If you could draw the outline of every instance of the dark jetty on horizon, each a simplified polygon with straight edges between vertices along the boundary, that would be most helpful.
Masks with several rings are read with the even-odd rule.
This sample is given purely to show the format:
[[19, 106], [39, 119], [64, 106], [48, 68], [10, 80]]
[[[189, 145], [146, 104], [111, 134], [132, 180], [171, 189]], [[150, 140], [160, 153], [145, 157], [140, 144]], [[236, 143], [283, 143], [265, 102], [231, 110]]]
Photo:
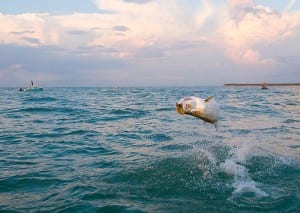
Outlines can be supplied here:
[[265, 83], [232, 83], [224, 84], [224, 86], [262, 86], [262, 84], [266, 84], [268, 86], [300, 86], [300, 83], [269, 83], [263, 82]]

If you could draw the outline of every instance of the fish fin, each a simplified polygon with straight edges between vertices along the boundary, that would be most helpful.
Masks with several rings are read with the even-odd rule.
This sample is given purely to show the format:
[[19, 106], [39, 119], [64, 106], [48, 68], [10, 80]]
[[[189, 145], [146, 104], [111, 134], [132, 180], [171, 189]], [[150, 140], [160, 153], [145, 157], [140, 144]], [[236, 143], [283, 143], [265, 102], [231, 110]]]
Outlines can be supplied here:
[[214, 98], [214, 96], [211, 96], [207, 98], [206, 97], [205, 102], [208, 102]]

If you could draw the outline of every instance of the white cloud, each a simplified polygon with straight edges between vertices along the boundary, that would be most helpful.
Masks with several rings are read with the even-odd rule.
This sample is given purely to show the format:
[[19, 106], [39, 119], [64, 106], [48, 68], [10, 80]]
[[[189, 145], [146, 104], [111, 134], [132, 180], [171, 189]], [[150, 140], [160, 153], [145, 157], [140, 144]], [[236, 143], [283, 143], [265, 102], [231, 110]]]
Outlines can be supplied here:
[[285, 11], [288, 11], [291, 10], [298, 2], [299, 4], [299, 0], [290, 0], [290, 1], [286, 8], [285, 7]]
[[[257, 5], [251, 0], [229, 0], [228, 3], [230, 11], [226, 13], [226, 7], [217, 6], [206, 0], [190, 14], [183, 10], [183, 6], [180, 1], [166, 0], [162, 2], [154, 1], [148, 1], [139, 4], [118, 0], [111, 1], [105, 0], [94, 0], [95, 4], [101, 9], [112, 13], [96, 14], [81, 14], [77, 13], [69, 15], [32, 14], [6, 15], [0, 14], [0, 37], [3, 43], [12, 43], [31, 46], [48, 45], [57, 45], [69, 49], [75, 49], [80, 46], [102, 46], [108, 48], [114, 48], [120, 52], [110, 52], [108, 57], [132, 57], [138, 49], [152, 48], [155, 44], [163, 48], [185, 39], [203, 41], [204, 38], [212, 44], [224, 45], [227, 55], [234, 61], [240, 63], [259, 63], [270, 59], [262, 58], [257, 46], [279, 41], [293, 35], [299, 24], [299, 13], [288, 13], [278, 14], [267, 8]], [[208, 32], [206, 25], [208, 21], [217, 23]], [[116, 26], [122, 26], [122, 33], [116, 31]], [[12, 32], [30, 32], [25, 35]], [[82, 34], [69, 32], [87, 32]], [[296, 4], [292, 0], [289, 5]], [[223, 42], [219, 43], [222, 37]]]
[[[290, 10], [297, 2], [292, 0], [283, 13], [275, 12], [268, 8], [258, 5], [252, 0], [228, 0], [226, 4], [218, 4], [208, 0], [197, 1], [168, 0], [156, 1], [93, 0], [99, 11], [107, 11], [103, 13], [76, 13], [63, 15], [45, 14], [26, 14], [10, 15], [0, 14], [0, 40], [2, 44], [11, 44], [21, 46], [40, 48], [51, 46], [60, 47], [56, 50], [51, 50], [49, 57], [67, 56], [73, 54], [81, 57], [75, 58], [83, 64], [90, 59], [96, 60], [105, 59], [127, 60], [136, 66], [151, 71], [151, 69], [164, 69], [161, 65], [162, 61], [169, 72], [187, 68], [191, 70], [189, 76], [195, 77], [203, 70], [209, 72], [215, 69], [217, 70], [225, 64], [235, 63], [239, 68], [237, 72], [252, 65], [274, 69], [277, 58], [286, 58], [284, 49], [289, 47], [284, 45], [287, 41], [300, 35], [300, 12]], [[269, 49], [278, 43], [282, 44], [283, 50], [276, 55]], [[89, 69], [96, 73], [98, 65]], [[158, 70], [156, 75], [162, 74], [162, 70]], [[300, 53], [297, 49], [292, 54]], [[171, 76], [170, 72], [164, 76]], [[177, 67], [172, 69], [172, 65]]]
[[[182, 8], [180, 1], [166, 0], [161, 2], [155, 1], [145, 1], [139, 4], [128, 1], [118, 0], [111, 1], [105, 0], [94, 0], [95, 4], [102, 10], [111, 12], [95, 14], [81, 14], [77, 13], [68, 15], [32, 14], [6, 15], [0, 14], [0, 21], [1, 25], [0, 32], [0, 38], [5, 43], [13, 43], [21, 45], [37, 46], [40, 45], [59, 45], [69, 48], [73, 48], [84, 45], [102, 45], [107, 47], [118, 46], [126, 51], [133, 48], [142, 48], [150, 46], [155, 43], [174, 42], [183, 38], [187, 38], [193, 35], [195, 40], [195, 33], [204, 25], [208, 18], [213, 16], [213, 8], [209, 1], [204, 1], [203, 6], [191, 14], [187, 13]], [[11, 32], [32, 32], [25, 40], [20, 38], [20, 35]], [[122, 26], [129, 30], [123, 31], [122, 35], [115, 31], [115, 26]], [[85, 35], [77, 36], [68, 32], [76, 32], [83, 31], [90, 32]]]
[[[253, 5], [251, 1], [241, 1], [243, 7], [239, 7], [238, 1], [229, 1], [229, 5], [231, 5], [239, 10], [241, 10], [243, 15], [227, 20], [220, 29], [221, 37], [223, 35], [226, 52], [231, 59], [238, 63], [255, 64], [270, 62], [273, 64], [274, 60], [267, 58], [262, 58], [258, 47], [267, 46], [276, 43], [296, 35], [300, 25], [300, 13], [284, 13], [280, 14], [273, 12], [268, 8], [257, 5]], [[248, 8], [246, 10], [244, 6]]]
[[228, 4], [230, 12], [232, 18], [237, 20], [242, 18], [245, 15], [248, 8], [253, 7], [254, 3], [253, 0], [228, 0]]
[[[51, 16], [47, 14], [30, 14], [8, 15], [0, 14], [0, 38], [3, 43], [10, 44], [14, 44], [32, 46], [46, 45], [59, 44], [59, 36], [57, 26], [52, 26], [55, 24], [53, 21]], [[23, 39], [25, 34], [27, 39]], [[15, 33], [17, 32], [25, 32], [23, 33]]]

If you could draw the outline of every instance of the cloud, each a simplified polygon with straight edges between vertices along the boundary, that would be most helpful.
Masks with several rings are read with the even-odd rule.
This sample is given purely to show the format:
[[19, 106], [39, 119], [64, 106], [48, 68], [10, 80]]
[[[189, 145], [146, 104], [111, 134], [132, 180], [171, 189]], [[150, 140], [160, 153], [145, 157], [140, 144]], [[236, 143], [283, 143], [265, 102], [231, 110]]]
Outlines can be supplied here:
[[21, 39], [25, 41], [34, 45], [37, 45], [41, 43], [39, 39], [28, 37], [22, 37]]
[[13, 34], [18, 35], [29, 34], [33, 34], [34, 32], [35, 31], [24, 30], [26, 31], [12, 32], [10, 33]]
[[[167, 0], [162, 2], [152, 1], [130, 1], [116, 0], [112, 1], [100, 0], [94, 0], [99, 10], [112, 11], [111, 13], [87, 14], [76, 13], [67, 15], [39, 14], [30, 14], [8, 15], [0, 14], [0, 22], [3, 25], [0, 30], [0, 39], [6, 44], [13, 44], [29, 46], [38, 45], [54, 45], [61, 46], [67, 49], [73, 50], [80, 46], [104, 46], [107, 48], [119, 49], [120, 53], [115, 55], [115, 57], [132, 56], [141, 49], [151, 48], [153, 44], [160, 45], [175, 43], [185, 37], [190, 35], [192, 40], [196, 40], [198, 36], [197, 31], [203, 27], [209, 19], [214, 16], [213, 8], [209, 1], [205, 1], [191, 13], [185, 13], [182, 9], [183, 6], [188, 8], [188, 3], [183, 3], [179, 1]], [[20, 38], [23, 33], [25, 35]], [[26, 35], [30, 33], [30, 36]]]
[[129, 30], [129, 28], [125, 26], [114, 26], [113, 29], [114, 31], [118, 31], [125, 32]]
[[5, 15], [0, 13], [0, 39], [4, 44], [33, 45], [55, 45], [74, 50], [80, 46], [103, 46], [118, 49], [122, 52], [131, 52], [157, 45], [161, 48], [167, 44], [171, 45], [188, 38], [193, 41], [200, 41], [204, 38], [212, 44], [222, 45], [227, 55], [235, 61], [240, 60], [233, 55], [240, 55], [243, 61], [250, 57], [253, 63], [255, 57], [259, 62], [261, 55], [256, 45], [267, 45], [273, 42], [277, 42], [295, 34], [299, 24], [299, 13], [292, 14], [288, 13], [278, 14], [267, 8], [255, 4], [253, 0], [228, 0], [229, 12], [225, 6], [220, 6], [207, 0], [195, 4], [172, 0], [166, 0], [161, 2], [155, 1], [93, 0], [99, 10], [114, 11], [110, 13], [88, 14], [77, 13], [66, 15], [36, 14]]
[[[51, 18], [51, 16], [44, 14], [31, 14], [9, 15], [5, 15], [0, 13], [0, 21], [1, 25], [0, 34], [0, 40], [4, 43], [9, 44], [28, 45], [30, 46], [38, 44], [32, 40], [33, 39], [39, 40], [39, 44], [48, 44], [50, 45], [57, 42], [57, 30], [53, 26], [54, 22], [50, 23], [48, 18]], [[31, 39], [22, 39], [25, 37], [30, 37]], [[22, 35], [22, 37], [19, 36]]]
[[243, 17], [247, 12], [248, 9], [253, 7], [254, 5], [254, 1], [252, 0], [228, 0], [228, 4], [231, 14], [232, 18], [235, 19], [239, 19]]
[[123, 1], [133, 3], [142, 4], [147, 3], [151, 1], [154, 1], [152, 0], [125, 0]]
[[[1, 57], [0, 64], [0, 79], [1, 85], [9, 86], [13, 80], [20, 83], [32, 79], [36, 79], [40, 84], [55, 85], [78, 85], [81, 80], [79, 79], [86, 79], [80, 83], [88, 85], [88, 80], [91, 84], [102, 83], [106, 86], [112, 83], [105, 80], [111, 71], [117, 69], [121, 69], [127, 66], [125, 61], [119, 59], [115, 59], [102, 57], [100, 58], [95, 56], [83, 57], [82, 54], [74, 54], [63, 49], [51, 46], [44, 46], [39, 48], [33, 47], [24, 47], [13, 45], [0, 45], [0, 53]], [[84, 49], [85, 47], [81, 51], [101, 50], [102, 51], [114, 51], [112, 50], [106, 50], [99, 46], [98, 49]]]
[[255, 4], [253, 0], [228, 0], [228, 4], [230, 8], [230, 9], [245, 10], [246, 8], [253, 7]]
[[[166, 0], [162, 1], [106, 0], [92, 0], [99, 10], [107, 13], [75, 13], [62, 15], [47, 13], [28, 13], [12, 15], [0, 14], [0, 39], [2, 46], [5, 51], [0, 54], [4, 62], [0, 63], [0, 71], [7, 70], [11, 71], [14, 64], [20, 64], [19, 72], [28, 74], [38, 72], [45, 81], [44, 74], [51, 79], [71, 79], [75, 82], [75, 76], [80, 80], [83, 75], [89, 74], [91, 81], [104, 83], [101, 79], [103, 75], [107, 81], [113, 81], [113, 77], [139, 83], [143, 79], [148, 83], [150, 78], [156, 83], [160, 78], [164, 78], [163, 82], [167, 82], [168, 76], [174, 83], [183, 80], [196, 83], [199, 77], [206, 82], [221, 81], [226, 78], [241, 78], [255, 74], [253, 78], [258, 77], [259, 70], [273, 71], [286, 68], [293, 56], [300, 54], [299, 46], [295, 45], [300, 35], [300, 11], [289, 11], [277, 12], [257, 4], [251, 0], [228, 0], [226, 4], [208, 0], [198, 1]], [[298, 64], [293, 62], [293, 71], [297, 68]], [[36, 57], [27, 56], [29, 51]], [[290, 1], [290, 5], [295, 5], [295, 1]], [[229, 71], [233, 66], [235, 71]], [[3, 58], [3, 54], [10, 55]]]
[[290, 0], [289, 4], [287, 6], [284, 10], [286, 11], [290, 11], [298, 2], [299, 4], [299, 0]]
[[262, 6], [253, 4], [253, 2], [248, 0], [240, 1], [231, 0], [229, 3], [230, 7], [234, 9], [233, 13], [238, 15], [228, 19], [220, 29], [220, 33], [224, 39], [225, 51], [230, 58], [237, 63], [256, 64], [264, 64], [268, 63], [272, 65], [274, 60], [270, 58], [263, 58], [259, 51], [258, 47], [270, 45], [274, 43], [277, 43], [290, 37], [296, 36], [299, 32], [300, 20], [300, 13], [292, 13], [294, 14], [286, 13], [278, 14], [270, 9]]
[[71, 30], [66, 33], [68, 33], [72, 35], [82, 35], [90, 33], [89, 31], [83, 30]]

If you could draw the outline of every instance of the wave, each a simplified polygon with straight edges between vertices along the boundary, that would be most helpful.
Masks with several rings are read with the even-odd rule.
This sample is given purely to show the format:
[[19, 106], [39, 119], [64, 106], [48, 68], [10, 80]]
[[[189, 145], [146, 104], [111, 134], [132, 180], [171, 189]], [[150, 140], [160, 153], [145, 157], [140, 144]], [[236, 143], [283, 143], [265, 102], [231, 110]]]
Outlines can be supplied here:
[[24, 101], [26, 103], [45, 103], [58, 101], [59, 99], [52, 97], [28, 97], [30, 98], [25, 98]]
[[[29, 94], [6, 91], [0, 101], [0, 162], [1, 166], [0, 179], [1, 198], [0, 211], [32, 212], [37, 211], [53, 212], [74, 211], [174, 212], [234, 212], [243, 211], [296, 212], [300, 209], [299, 180], [300, 175], [298, 109], [293, 103], [298, 103], [299, 89], [287, 92], [283, 89], [264, 92], [253, 89], [203, 88], [142, 88], [109, 89], [89, 88], [53, 88], [38, 94]], [[187, 95], [208, 96], [214, 91], [221, 105], [222, 117], [219, 124], [219, 132], [212, 125], [204, 125], [201, 121], [187, 117], [177, 117], [174, 105], [179, 98]]]
[[93, 130], [88, 130], [79, 129], [71, 131], [66, 131], [62, 132], [62, 131], [53, 130], [53, 132], [47, 133], [43, 132], [39, 133], [26, 133], [26, 137], [31, 138], [38, 138], [42, 139], [45, 138], [58, 138], [66, 136], [77, 136], [75, 135], [84, 136], [95, 136], [99, 134], [98, 132]]
[[27, 177], [30, 175], [28, 174], [25, 176], [14, 176], [6, 178], [0, 180], [0, 192], [8, 192], [12, 190], [16, 190], [26, 192], [41, 191], [45, 190], [51, 186], [54, 185], [59, 184], [63, 182], [63, 180], [55, 178], [37, 177], [40, 174], [35, 174], [36, 177]]
[[81, 109], [72, 108], [66, 107], [67, 108], [61, 107], [55, 107], [51, 106], [53, 107], [29, 107], [18, 109], [16, 109], [9, 112], [16, 113], [27, 113], [25, 112], [32, 113], [57, 113], [74, 114], [72, 115], [78, 114], [82, 115], [83, 114], [87, 114], [88, 112], [87, 110]]

